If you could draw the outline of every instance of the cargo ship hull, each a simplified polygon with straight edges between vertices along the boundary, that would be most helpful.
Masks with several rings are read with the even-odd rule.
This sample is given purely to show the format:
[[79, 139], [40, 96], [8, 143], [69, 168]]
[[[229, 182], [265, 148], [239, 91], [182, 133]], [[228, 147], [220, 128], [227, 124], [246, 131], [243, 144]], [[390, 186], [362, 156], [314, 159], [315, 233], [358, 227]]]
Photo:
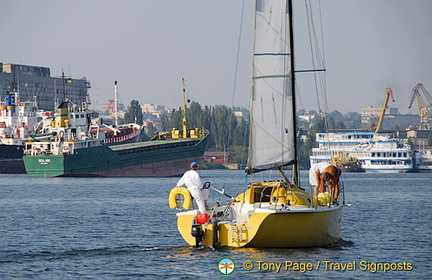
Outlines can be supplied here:
[[204, 153], [207, 137], [203, 138], [190, 139], [178, 139], [160, 140], [111, 146], [106, 145], [77, 149], [72, 154], [56, 155], [26, 155], [23, 157], [26, 171], [29, 175], [40, 177], [78, 177], [87, 176], [92, 177], [96, 176], [107, 177], [160, 177], [179, 176], [186, 170], [191, 161], [201, 161]]
[[20, 145], [0, 145], [0, 174], [14, 174], [25, 173], [25, 169], [24, 164], [22, 159], [23, 155], [24, 146]]

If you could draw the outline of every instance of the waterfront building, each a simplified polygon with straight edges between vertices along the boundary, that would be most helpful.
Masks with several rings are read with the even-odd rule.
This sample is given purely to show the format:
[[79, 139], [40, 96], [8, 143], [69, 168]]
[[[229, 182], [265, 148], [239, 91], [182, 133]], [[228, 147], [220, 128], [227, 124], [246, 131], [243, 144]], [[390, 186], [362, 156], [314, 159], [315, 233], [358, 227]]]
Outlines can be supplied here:
[[[392, 107], [388, 109], [390, 110], [386, 110], [382, 125], [380, 130], [394, 130], [405, 129], [411, 126], [420, 126], [420, 120], [419, 115], [411, 114], [399, 114], [398, 108]], [[372, 124], [377, 124], [379, 121], [380, 115], [382, 111], [382, 108], [373, 108], [371, 104], [366, 108], [362, 108], [360, 113], [362, 122], [366, 127]]]
[[67, 77], [51, 77], [50, 68], [46, 67], [15, 64], [5, 64], [0, 62], [0, 93], [4, 93], [8, 91], [19, 90], [19, 99], [22, 101], [37, 101], [39, 109], [52, 111], [66, 98], [70, 99], [74, 104], [90, 103], [88, 91], [91, 88], [90, 83], [85, 77], [78, 79]]
[[[114, 117], [115, 111], [115, 100], [108, 100], [106, 103], [102, 104], [102, 110], [103, 114], [112, 116], [113, 117]], [[125, 107], [123, 103], [118, 103], [117, 106], [117, 110], [118, 112], [122, 111], [122, 113], [125, 109]]]

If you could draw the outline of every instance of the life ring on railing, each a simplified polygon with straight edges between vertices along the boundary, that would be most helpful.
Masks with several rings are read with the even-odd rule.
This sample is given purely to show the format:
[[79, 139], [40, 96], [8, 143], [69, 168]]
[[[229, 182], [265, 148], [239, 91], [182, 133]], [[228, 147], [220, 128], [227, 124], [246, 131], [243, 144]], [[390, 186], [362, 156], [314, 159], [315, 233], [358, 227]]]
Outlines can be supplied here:
[[63, 148], [64, 152], [68, 152], [69, 150], [69, 149], [68, 145], [64, 145]]
[[187, 188], [181, 187], [175, 187], [170, 191], [169, 198], [169, 205], [171, 209], [178, 208], [180, 208], [179, 202], [181, 201], [180, 197], [178, 200], [178, 195], [182, 195], [182, 199], [183, 201], [182, 205], [181, 205], [183, 209], [190, 209], [192, 202], [192, 197], [189, 190]]
[[32, 150], [36, 151], [38, 149], [36, 148], [38, 147], [34, 146], [33, 145]]

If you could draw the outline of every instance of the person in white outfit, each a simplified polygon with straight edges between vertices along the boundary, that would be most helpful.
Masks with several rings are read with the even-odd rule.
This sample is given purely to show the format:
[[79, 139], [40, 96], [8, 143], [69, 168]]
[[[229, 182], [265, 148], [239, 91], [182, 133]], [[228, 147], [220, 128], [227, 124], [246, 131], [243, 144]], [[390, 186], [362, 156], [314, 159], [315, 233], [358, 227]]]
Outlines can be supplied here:
[[318, 195], [318, 186], [320, 186], [320, 192], [324, 192], [323, 187], [320, 183], [321, 183], [321, 178], [322, 174], [327, 167], [331, 165], [327, 162], [320, 162], [316, 164], [313, 164], [309, 170], [309, 179], [310, 185], [314, 187], [314, 197], [316, 198]]
[[209, 190], [204, 188], [203, 187], [198, 171], [198, 165], [196, 162], [192, 162], [190, 166], [190, 170], [186, 171], [177, 183], [177, 187], [182, 187], [180, 186], [185, 185], [190, 192], [192, 196], [195, 200], [198, 206], [200, 214], [204, 214], [208, 208], [207, 202], [209, 194]]

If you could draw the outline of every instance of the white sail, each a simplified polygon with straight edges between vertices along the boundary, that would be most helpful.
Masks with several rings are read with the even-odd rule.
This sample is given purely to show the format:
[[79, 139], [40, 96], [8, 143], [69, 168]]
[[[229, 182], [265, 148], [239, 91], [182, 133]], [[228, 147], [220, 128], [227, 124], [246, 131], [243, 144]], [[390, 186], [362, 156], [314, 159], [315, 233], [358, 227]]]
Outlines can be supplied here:
[[274, 0], [270, 1], [256, 0], [255, 33], [253, 68], [253, 82], [251, 108], [251, 129], [249, 151], [249, 169], [253, 172], [270, 169], [289, 164], [295, 159], [294, 144], [295, 131], [294, 124], [292, 83], [291, 78], [292, 72], [291, 68], [290, 35], [288, 5], [287, 0]]

